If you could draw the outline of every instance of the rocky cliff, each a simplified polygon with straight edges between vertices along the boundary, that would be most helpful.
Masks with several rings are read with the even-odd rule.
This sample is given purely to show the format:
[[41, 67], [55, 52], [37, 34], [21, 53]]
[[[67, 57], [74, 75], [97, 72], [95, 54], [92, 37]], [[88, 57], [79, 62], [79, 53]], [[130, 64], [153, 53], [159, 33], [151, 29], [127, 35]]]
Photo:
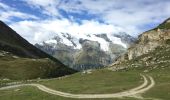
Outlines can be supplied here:
[[170, 66], [170, 19], [168, 19], [162, 23], [155, 28], [146, 32], [145, 32], [139, 36], [138, 41], [128, 49], [126, 53], [122, 56], [118, 58], [116, 62], [112, 64], [109, 68], [115, 71], [120, 70], [127, 70], [136, 68], [142, 70], [144, 70], [144, 72], [148, 72], [153, 70], [154, 69], [163, 69]]
[[166, 21], [161, 24], [157, 27], [153, 29], [146, 32], [145, 32], [139, 36], [138, 41], [128, 49], [127, 53], [118, 59], [118, 60], [122, 61], [124, 60], [128, 60], [135, 59], [135, 58], [147, 53], [150, 53], [148, 52], [152, 51], [159, 46], [163, 45], [163, 44], [170, 39], [170, 19], [167, 19]]

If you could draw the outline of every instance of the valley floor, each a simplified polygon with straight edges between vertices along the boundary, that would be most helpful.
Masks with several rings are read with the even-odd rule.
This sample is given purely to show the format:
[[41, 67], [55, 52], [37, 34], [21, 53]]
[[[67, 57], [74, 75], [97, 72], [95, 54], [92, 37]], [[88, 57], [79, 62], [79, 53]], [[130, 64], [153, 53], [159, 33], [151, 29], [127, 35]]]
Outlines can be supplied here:
[[[60, 96], [70, 98], [91, 98], [89, 99], [94, 98], [116, 98], [129, 97], [133, 97], [137, 98], [136, 97], [140, 98], [142, 97], [138, 97], [138, 95], [147, 91], [152, 88], [155, 84], [155, 83], [152, 77], [151, 76], [141, 75], [142, 76], [144, 80], [143, 84], [135, 88], [125, 91], [119, 92], [120, 93], [106, 94], [73, 94], [62, 92], [55, 90], [49, 88], [43, 85], [39, 84], [24, 84], [9, 86], [4, 87], [0, 88], [0, 90], [5, 90], [13, 88], [16, 88], [24, 86], [34, 86], [38, 88], [40, 90], [46, 92], [46, 93]], [[149, 83], [148, 79], [149, 81], [150, 79], [150, 85]]]
[[[98, 95], [100, 99], [96, 99], [99, 100], [152, 100], [169, 100], [170, 98], [170, 89], [168, 89], [170, 86], [170, 75], [168, 75], [169, 72], [167, 67], [166, 69], [156, 70], [151, 72], [150, 71], [148, 75], [153, 77], [144, 76], [144, 78], [143, 78], [138, 74], [144, 72], [142, 71], [138, 71], [134, 70], [130, 71], [114, 72], [106, 69], [102, 70], [92, 71], [93, 72], [89, 74], [87, 73], [79, 73], [55, 79], [54, 79], [32, 80], [34, 81], [30, 83], [39, 88], [37, 88], [30, 86], [26, 86], [8, 89], [6, 90], [0, 90], [0, 100], [24, 100], [22, 99], [29, 100], [78, 100], [75, 98], [95, 98], [93, 94], [98, 94]], [[58, 96], [59, 94], [53, 95], [58, 92], [62, 95]], [[107, 95], [112, 97], [110, 98], [106, 99]], [[64, 95], [61, 93], [59, 91], [65, 92], [64, 93]], [[125, 94], [129, 96], [123, 96], [121, 95], [126, 95]], [[74, 95], [76, 94], [82, 94], [80, 95]], [[72, 96], [69, 99], [68, 96]], [[154, 82], [155, 79], [156, 84]], [[66, 93], [70, 93], [69, 95]], [[105, 99], [101, 99], [101, 98], [105, 98]], [[153, 88], [154, 83], [155, 85]], [[125, 92], [122, 91], [127, 91]], [[127, 94], [132, 94], [130, 95]], [[120, 95], [118, 96], [115, 95]]]

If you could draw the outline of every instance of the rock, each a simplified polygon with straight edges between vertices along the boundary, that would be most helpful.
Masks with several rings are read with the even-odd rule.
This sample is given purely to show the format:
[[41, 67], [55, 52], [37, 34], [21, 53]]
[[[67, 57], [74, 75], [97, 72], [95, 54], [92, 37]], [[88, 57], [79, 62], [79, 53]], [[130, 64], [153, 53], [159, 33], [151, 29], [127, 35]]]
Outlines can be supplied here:
[[5, 81], [9, 81], [11, 79], [6, 78], [2, 79]]
[[18, 59], [20, 57], [16, 56], [12, 56], [13, 58]]
[[130, 60], [142, 55], [151, 52], [149, 51], [153, 51], [156, 47], [163, 45], [166, 40], [170, 39], [170, 30], [163, 30], [160, 29], [156, 30], [152, 30], [144, 33], [139, 36], [139, 38], [138, 42], [129, 48], [128, 50], [127, 57], [128, 55], [128, 60]]
[[149, 70], [145, 70], [142, 72], [147, 73], [149, 72]]
[[20, 91], [20, 89], [16, 89], [14, 90], [15, 92]]
[[81, 73], [83, 74], [91, 74], [92, 72], [92, 70], [86, 70]]

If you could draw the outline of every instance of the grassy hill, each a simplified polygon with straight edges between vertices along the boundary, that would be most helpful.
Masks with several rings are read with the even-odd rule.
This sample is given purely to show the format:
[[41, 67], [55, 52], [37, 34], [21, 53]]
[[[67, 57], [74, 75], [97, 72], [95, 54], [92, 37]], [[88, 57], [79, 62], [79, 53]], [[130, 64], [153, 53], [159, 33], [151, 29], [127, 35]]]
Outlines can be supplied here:
[[76, 71], [67, 67], [59, 61], [56, 59], [47, 54], [40, 50], [35, 47], [27, 41], [24, 39], [13, 30], [4, 23], [1, 20], [0, 23], [0, 78], [19, 79], [23, 79], [42, 78], [53, 77], [57, 77], [65, 75], [74, 73]]

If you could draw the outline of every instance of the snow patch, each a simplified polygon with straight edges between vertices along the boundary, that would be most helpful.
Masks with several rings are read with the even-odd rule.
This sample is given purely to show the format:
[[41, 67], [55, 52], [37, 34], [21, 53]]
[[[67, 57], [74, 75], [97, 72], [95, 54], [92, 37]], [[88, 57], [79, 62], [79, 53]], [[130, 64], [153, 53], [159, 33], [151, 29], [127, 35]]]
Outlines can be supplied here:
[[50, 44], [57, 44], [57, 41], [55, 40], [48, 40], [46, 41], [45, 42], [45, 43]]
[[[79, 44], [79, 39], [86, 39], [92, 41], [96, 41], [101, 44], [100, 45], [100, 46], [103, 51], [109, 51], [109, 46], [110, 42], [106, 41], [104, 38], [100, 37], [98, 37], [94, 34], [87, 34], [75, 33], [73, 34], [69, 33], [71, 34], [67, 33], [58, 33], [56, 36], [60, 38], [59, 42], [60, 42], [68, 46], [73, 46], [75, 50], [76, 49], [81, 49], [82, 47], [80, 43]], [[112, 43], [121, 45], [122, 46], [126, 48], [127, 48], [126, 44], [122, 42], [120, 38], [113, 36], [114, 33], [105, 33], [109, 39], [110, 39]], [[50, 40], [45, 41], [45, 43], [52, 44], [57, 44], [57, 41], [59, 40], [52, 39]], [[73, 42], [76, 44], [75, 46], [73, 43]]]
[[113, 43], [118, 44], [124, 47], [125, 48], [127, 48], [126, 44], [123, 43], [120, 38], [115, 37], [111, 35], [108, 35], [108, 37]]

